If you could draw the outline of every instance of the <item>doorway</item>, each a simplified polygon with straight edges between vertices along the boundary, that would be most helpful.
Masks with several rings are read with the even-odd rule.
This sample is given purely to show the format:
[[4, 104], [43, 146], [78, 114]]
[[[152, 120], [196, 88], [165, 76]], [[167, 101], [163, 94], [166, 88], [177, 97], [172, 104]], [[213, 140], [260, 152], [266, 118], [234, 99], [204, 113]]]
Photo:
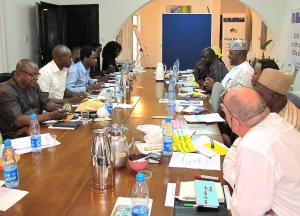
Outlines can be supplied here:
[[40, 67], [48, 63], [52, 58], [51, 52], [54, 46], [58, 44], [63, 44], [67, 46], [71, 49], [77, 46], [81, 47], [89, 44], [92, 42], [99, 42], [99, 4], [79, 5], [58, 5], [42, 2], [36, 3], [37, 25], [40, 41], [39, 48], [39, 63]]

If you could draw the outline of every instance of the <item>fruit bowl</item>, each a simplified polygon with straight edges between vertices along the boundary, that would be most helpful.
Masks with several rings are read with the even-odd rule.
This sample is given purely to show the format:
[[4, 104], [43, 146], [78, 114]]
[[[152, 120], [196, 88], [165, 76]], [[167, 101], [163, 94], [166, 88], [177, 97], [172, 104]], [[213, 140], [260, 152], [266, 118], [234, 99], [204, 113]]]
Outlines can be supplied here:
[[145, 169], [149, 163], [149, 161], [148, 157], [144, 154], [131, 154], [133, 155], [129, 155], [128, 160], [128, 164], [130, 168], [136, 172], [137, 172], [141, 171]]

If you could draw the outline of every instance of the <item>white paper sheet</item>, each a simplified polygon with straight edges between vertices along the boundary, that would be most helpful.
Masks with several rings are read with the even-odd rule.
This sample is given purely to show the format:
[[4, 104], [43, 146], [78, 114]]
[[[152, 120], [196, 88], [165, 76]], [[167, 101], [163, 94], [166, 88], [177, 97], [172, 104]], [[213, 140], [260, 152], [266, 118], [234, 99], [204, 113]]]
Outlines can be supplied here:
[[168, 183], [167, 188], [166, 196], [165, 201], [165, 206], [168, 207], [174, 207], [175, 195], [176, 187], [176, 183]]
[[198, 106], [203, 106], [203, 101], [201, 100], [176, 100], [176, 104], [185, 106], [189, 105]]
[[[217, 153], [206, 147], [205, 144], [210, 143], [210, 137], [204, 135], [202, 136], [195, 138], [197, 139], [192, 139], [192, 143], [196, 150], [202, 154], [207, 155], [209, 157], [213, 157], [217, 155]], [[223, 147], [227, 149], [227, 147], [223, 144], [215, 140], [213, 140], [214, 142]]]
[[214, 170], [221, 170], [220, 167], [220, 157], [221, 156], [217, 155], [211, 158], [209, 158], [206, 156], [200, 154], [194, 153], [189, 153], [173, 152], [169, 165], [169, 167], [186, 168], [195, 169]]
[[7, 210], [16, 203], [20, 200], [26, 195], [29, 193], [27, 191], [23, 191], [19, 190], [6, 188], [4, 187], [0, 187], [0, 211], [5, 211]]
[[[24, 137], [11, 140], [12, 142], [12, 146], [14, 149], [16, 153], [21, 154], [27, 153], [32, 151], [31, 144], [30, 136], [26, 136], [28, 137]], [[42, 148], [46, 148], [55, 146], [61, 144], [61, 143], [56, 140], [53, 140], [53, 139], [49, 133], [45, 133], [47, 134], [41, 134], [41, 140]]]
[[[132, 205], [131, 202], [131, 198], [125, 197], [118, 197], [116, 202], [114, 206], [114, 208], [112, 212], [114, 212], [114, 211], [118, 205], [127, 205], [131, 206]], [[149, 197], [148, 209], [149, 207], [149, 213], [148, 215], [150, 216], [151, 215], [152, 205], [153, 203], [153, 199], [150, 199]]]
[[227, 209], [230, 210], [231, 208], [231, 196], [230, 192], [229, 187], [228, 185], [223, 185], [224, 192], [227, 206]]
[[220, 122], [224, 122], [225, 120], [217, 113], [213, 113], [209, 114], [195, 115], [185, 115], [183, 116], [187, 122], [192, 123], [207, 122], [205, 123]]

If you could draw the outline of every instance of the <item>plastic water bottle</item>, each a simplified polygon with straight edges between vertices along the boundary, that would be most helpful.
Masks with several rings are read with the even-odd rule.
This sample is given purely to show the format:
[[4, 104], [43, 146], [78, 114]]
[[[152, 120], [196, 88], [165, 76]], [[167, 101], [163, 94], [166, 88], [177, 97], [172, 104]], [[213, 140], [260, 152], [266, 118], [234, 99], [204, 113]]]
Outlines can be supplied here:
[[18, 169], [14, 151], [11, 145], [11, 141], [9, 140], [5, 140], [4, 143], [4, 148], [2, 153], [3, 167], [4, 178], [5, 184], [7, 188], [14, 188], [18, 186], [19, 184], [19, 180]]
[[41, 151], [41, 142], [40, 127], [39, 123], [36, 117], [36, 114], [31, 114], [30, 130], [31, 142], [32, 152], [37, 152]]
[[108, 112], [109, 113], [109, 117], [112, 117], [113, 108], [112, 97], [111, 90], [109, 89], [107, 89], [106, 92], [105, 104], [105, 108]]
[[173, 143], [173, 130], [172, 126], [171, 119], [170, 117], [166, 117], [163, 126], [163, 155], [167, 155], [167, 156], [172, 154], [173, 150], [172, 151]]
[[175, 118], [176, 112], [176, 101], [175, 90], [173, 80], [170, 80], [169, 86], [168, 103], [168, 116], [169, 116], [173, 119]]
[[114, 97], [117, 102], [117, 103], [121, 103], [122, 101], [121, 85], [121, 81], [120, 78], [121, 78], [120, 76], [116, 76], [115, 80], [114, 89]]
[[132, 216], [148, 216], [149, 212], [148, 204], [149, 202], [149, 191], [146, 183], [145, 182], [145, 177], [143, 173], [137, 173], [136, 176], [136, 182], [133, 187], [132, 192], [132, 200], [131, 198], [132, 204]]

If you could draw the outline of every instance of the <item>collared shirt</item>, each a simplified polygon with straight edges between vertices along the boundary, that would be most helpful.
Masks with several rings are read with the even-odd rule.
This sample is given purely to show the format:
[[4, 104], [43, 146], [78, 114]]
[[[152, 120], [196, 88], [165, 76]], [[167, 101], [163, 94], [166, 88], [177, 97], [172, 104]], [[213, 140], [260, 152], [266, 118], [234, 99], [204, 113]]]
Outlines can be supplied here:
[[96, 82], [96, 80], [92, 79], [91, 79], [89, 74], [90, 68], [86, 69], [82, 63], [81, 61], [80, 61], [75, 64], [71, 65], [71, 66], [67, 75], [66, 88], [71, 91], [76, 93], [85, 92], [86, 92], [86, 86], [92, 84]]
[[222, 85], [223, 85], [225, 89], [228, 89], [235, 86], [239, 84], [244, 85], [242, 86], [252, 87], [251, 79], [254, 72], [254, 70], [251, 66], [247, 61], [246, 61], [241, 64], [236, 66], [233, 66], [231, 70], [226, 75], [222, 81]]
[[278, 114], [293, 126], [300, 132], [300, 109], [297, 108], [292, 102], [288, 101], [286, 105]]
[[22, 115], [29, 115], [33, 113], [40, 114], [46, 107], [48, 99], [44, 97], [38, 85], [34, 87], [28, 89], [24, 89], [20, 88], [13, 78], [5, 82], [0, 84], [0, 132], [8, 132], [13, 131], [17, 129], [14, 124], [16, 118]]
[[[299, 215], [300, 209], [300, 138], [300, 133], [277, 114], [271, 112], [265, 119], [249, 130], [245, 136], [237, 139], [234, 143], [235, 147], [231, 148], [234, 152], [229, 152], [224, 161], [223, 167], [224, 177], [234, 187], [232, 199], [232, 215], [256, 215], [263, 215], [271, 209], [278, 215]], [[234, 176], [231, 176], [225, 173], [231, 170]], [[231, 167], [228, 163], [231, 161]]]
[[38, 82], [42, 91], [42, 92], [46, 92], [49, 93], [49, 98], [63, 99], [64, 95], [65, 88], [66, 82], [66, 78], [68, 69], [64, 67], [61, 71], [57, 66], [56, 64], [53, 60], [47, 64], [43, 67], [39, 71], [41, 75], [38, 80]]

